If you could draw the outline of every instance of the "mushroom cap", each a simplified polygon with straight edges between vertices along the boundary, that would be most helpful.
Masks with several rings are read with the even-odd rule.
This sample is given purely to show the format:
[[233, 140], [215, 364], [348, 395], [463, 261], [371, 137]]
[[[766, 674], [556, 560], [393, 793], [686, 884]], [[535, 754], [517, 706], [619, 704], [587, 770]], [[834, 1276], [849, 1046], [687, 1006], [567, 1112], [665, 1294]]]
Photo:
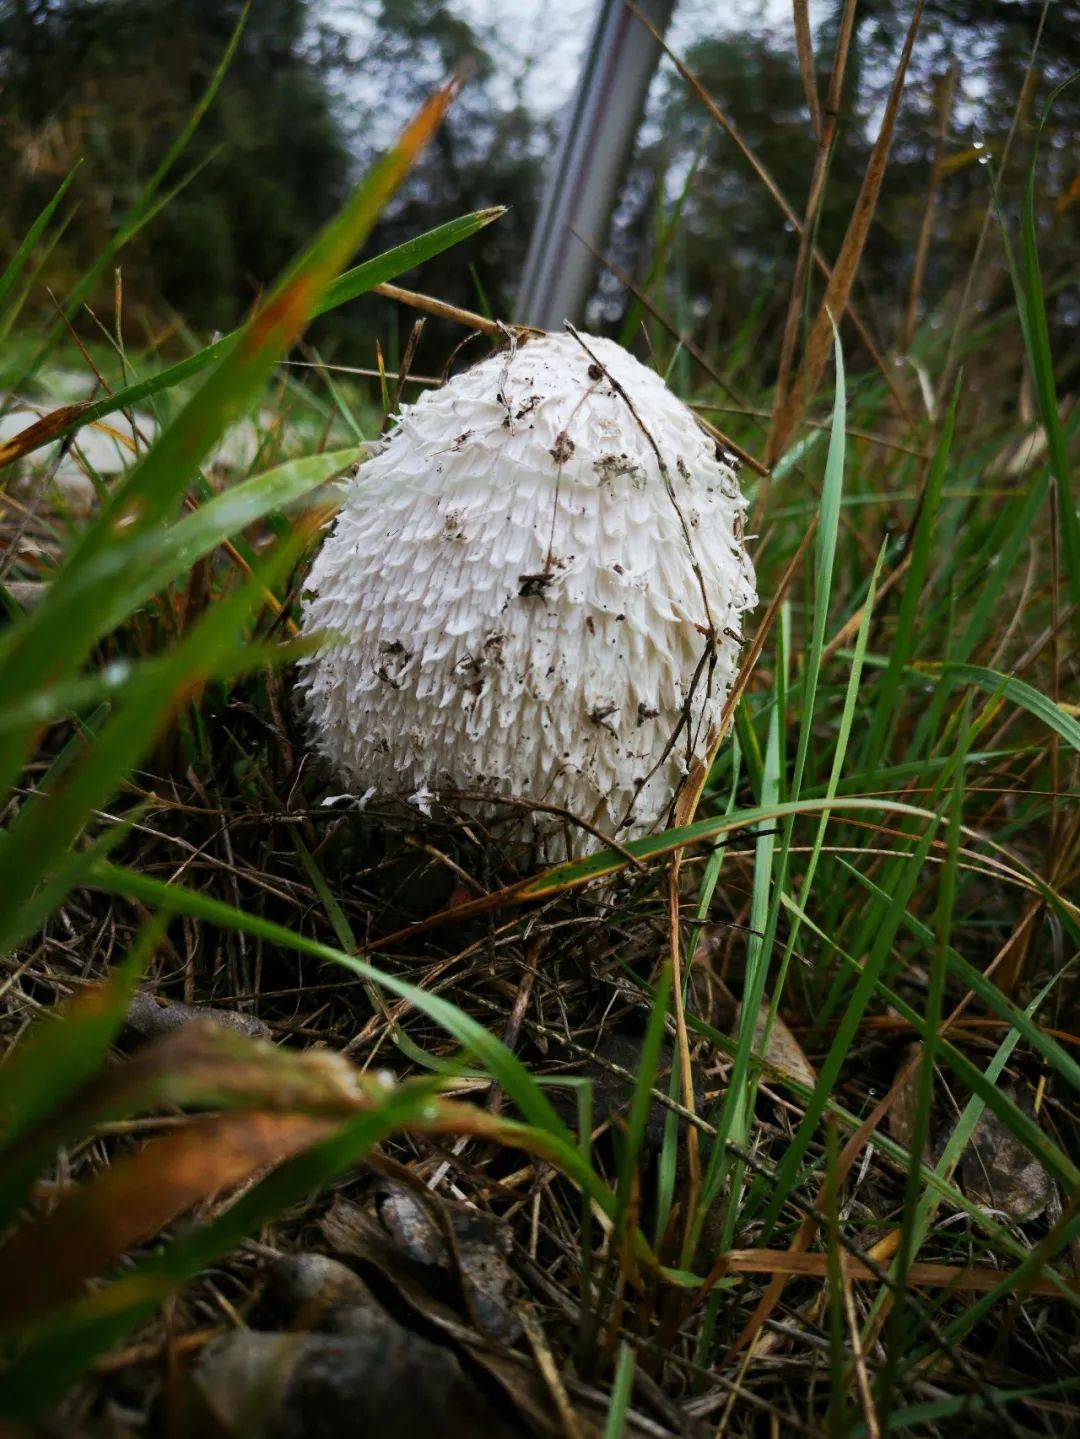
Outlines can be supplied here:
[[[348, 482], [342, 507], [310, 573], [302, 629], [333, 638], [305, 663], [302, 681], [316, 745], [360, 796], [405, 797], [426, 812], [433, 800], [478, 794], [557, 807], [624, 842], [660, 826], [693, 762], [706, 754], [738, 665], [741, 614], [756, 603], [753, 569], [741, 535], [745, 507], [733, 466], [659, 377], [610, 339], [568, 334], [542, 335], [491, 356], [406, 407], [380, 449]], [[596, 849], [596, 836], [554, 815], [521, 807], [520, 829], [552, 859]]]

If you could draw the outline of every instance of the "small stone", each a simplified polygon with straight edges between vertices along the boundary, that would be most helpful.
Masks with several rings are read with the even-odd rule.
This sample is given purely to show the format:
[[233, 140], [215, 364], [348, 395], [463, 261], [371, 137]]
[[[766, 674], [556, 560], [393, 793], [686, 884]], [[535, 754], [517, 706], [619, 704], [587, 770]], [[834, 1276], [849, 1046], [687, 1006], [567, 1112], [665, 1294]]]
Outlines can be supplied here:
[[213, 1421], [227, 1434], [264, 1436], [268, 1439], [352, 1439], [358, 1435], [378, 1435], [380, 1439], [410, 1439], [429, 1431], [447, 1439], [507, 1439], [512, 1431], [448, 1350], [408, 1331], [380, 1310], [355, 1309], [355, 1325], [346, 1333], [332, 1335], [240, 1332], [216, 1340], [206, 1348], [194, 1373], [195, 1388]]
[[258, 1303], [250, 1319], [255, 1328], [276, 1328], [286, 1326], [291, 1329], [310, 1330], [333, 1330], [337, 1328], [335, 1314], [344, 1306], [369, 1306], [377, 1305], [366, 1283], [344, 1263], [322, 1254], [305, 1252], [281, 1257], [269, 1267]]
[[142, 991], [133, 996], [125, 1016], [125, 1028], [144, 1039], [157, 1038], [174, 1032], [187, 1024], [198, 1021], [208, 1022], [244, 1035], [250, 1038], [269, 1039], [273, 1036], [268, 1025], [255, 1016], [218, 1008], [195, 1006], [177, 1001], [161, 1000], [147, 992]]

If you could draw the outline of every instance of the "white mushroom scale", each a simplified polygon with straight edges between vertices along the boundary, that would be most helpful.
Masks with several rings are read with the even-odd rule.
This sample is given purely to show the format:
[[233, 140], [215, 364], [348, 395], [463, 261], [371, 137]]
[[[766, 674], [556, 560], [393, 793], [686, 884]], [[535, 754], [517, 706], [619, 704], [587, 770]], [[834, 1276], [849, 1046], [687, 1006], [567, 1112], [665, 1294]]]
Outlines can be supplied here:
[[302, 682], [316, 743], [358, 795], [407, 798], [424, 812], [440, 800], [459, 807], [499, 800], [520, 801], [520, 829], [551, 859], [596, 849], [599, 838], [555, 813], [564, 810], [623, 842], [661, 826], [690, 767], [707, 751], [738, 665], [742, 614], [756, 603], [754, 573], [742, 536], [744, 505], [733, 466], [659, 377], [611, 340], [574, 333], [537, 336], [493, 355], [407, 406], [380, 449], [347, 484], [344, 503], [310, 573], [303, 631], [328, 635], [328, 643], [307, 660]]

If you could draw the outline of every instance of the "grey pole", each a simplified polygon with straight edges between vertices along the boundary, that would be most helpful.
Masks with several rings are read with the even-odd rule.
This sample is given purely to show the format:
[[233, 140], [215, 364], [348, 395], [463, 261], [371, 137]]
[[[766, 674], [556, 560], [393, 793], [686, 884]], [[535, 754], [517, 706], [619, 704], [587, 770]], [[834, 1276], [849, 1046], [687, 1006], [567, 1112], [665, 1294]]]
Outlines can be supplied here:
[[[574, 99], [567, 112], [531, 241], [516, 304], [517, 321], [547, 329], [561, 329], [564, 320], [580, 321], [597, 266], [594, 255], [573, 233], [574, 229], [599, 249], [604, 245], [612, 211], [640, 119], [649, 84], [659, 60], [660, 47], [622, 0], [598, 0], [596, 17]], [[662, 35], [674, 8], [675, 0], [636, 0], [641, 11]]]

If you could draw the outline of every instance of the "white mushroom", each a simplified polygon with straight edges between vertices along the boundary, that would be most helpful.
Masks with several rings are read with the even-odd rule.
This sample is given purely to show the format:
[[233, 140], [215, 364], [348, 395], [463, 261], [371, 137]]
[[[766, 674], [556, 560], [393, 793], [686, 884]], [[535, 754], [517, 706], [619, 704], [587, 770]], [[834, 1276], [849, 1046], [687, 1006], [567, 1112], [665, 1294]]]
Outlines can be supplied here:
[[[307, 664], [303, 682], [317, 745], [358, 793], [410, 798], [421, 811], [463, 795], [520, 800], [570, 812], [623, 842], [662, 825], [689, 767], [706, 752], [737, 667], [743, 613], [756, 602], [753, 570], [742, 538], [743, 503], [731, 459], [721, 453], [659, 377], [611, 340], [552, 333], [493, 355], [407, 407], [380, 450], [348, 484], [342, 509], [311, 571], [303, 628], [333, 637]], [[597, 848], [596, 837], [548, 812], [521, 808], [521, 828], [551, 858]]]

